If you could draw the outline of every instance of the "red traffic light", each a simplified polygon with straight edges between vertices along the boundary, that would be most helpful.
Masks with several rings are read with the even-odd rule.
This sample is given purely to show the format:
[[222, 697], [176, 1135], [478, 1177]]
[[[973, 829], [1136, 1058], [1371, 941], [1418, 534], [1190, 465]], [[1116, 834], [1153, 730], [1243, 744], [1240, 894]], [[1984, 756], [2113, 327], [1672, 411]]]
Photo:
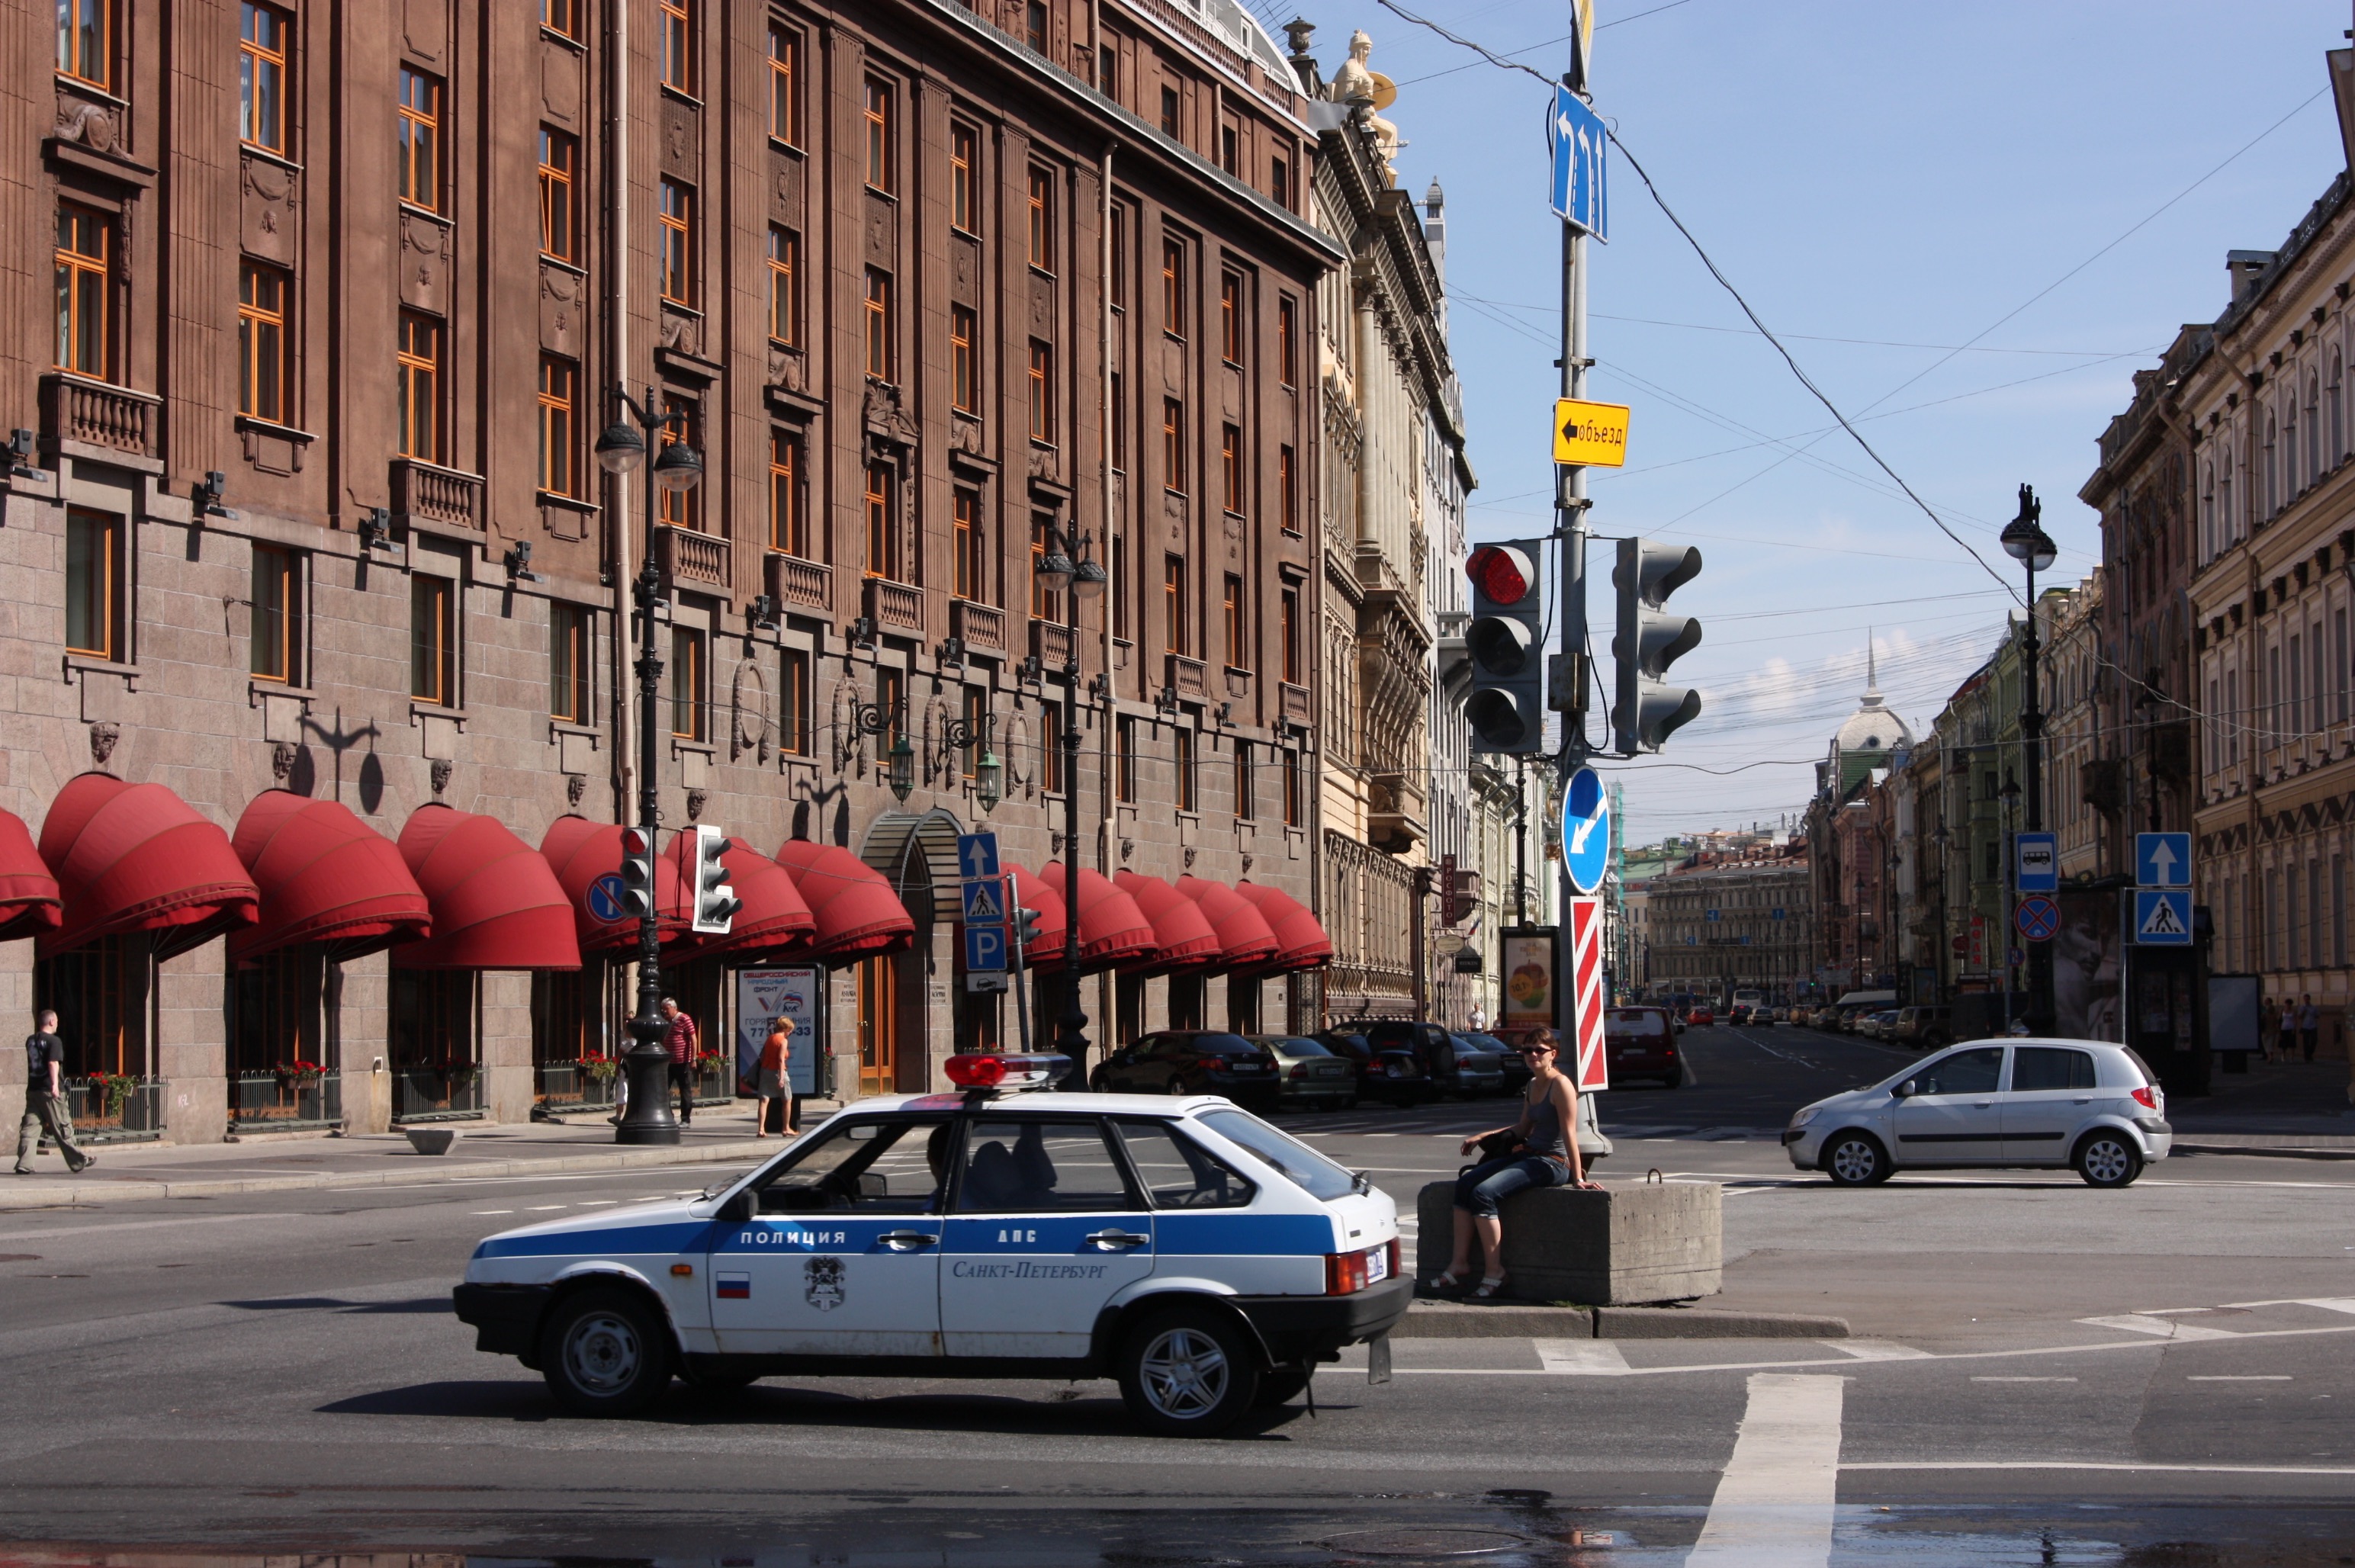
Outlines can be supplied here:
[[623, 827], [621, 836], [622, 853], [625, 859], [643, 858], [650, 853], [649, 837], [640, 828]]
[[1518, 603], [1534, 586], [1535, 575], [1531, 561], [1521, 550], [1507, 546], [1491, 544], [1477, 548], [1467, 560], [1466, 572], [1476, 590], [1495, 604], [1507, 606]]

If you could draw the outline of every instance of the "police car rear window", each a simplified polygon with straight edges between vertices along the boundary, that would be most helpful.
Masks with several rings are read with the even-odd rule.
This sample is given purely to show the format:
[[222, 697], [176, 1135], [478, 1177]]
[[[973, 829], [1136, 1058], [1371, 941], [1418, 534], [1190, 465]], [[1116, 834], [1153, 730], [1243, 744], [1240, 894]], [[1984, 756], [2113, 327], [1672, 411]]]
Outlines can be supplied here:
[[1243, 1148], [1322, 1200], [1344, 1197], [1355, 1189], [1355, 1179], [1350, 1172], [1303, 1143], [1241, 1110], [1216, 1109], [1200, 1114], [1200, 1122]]
[[1256, 1186], [1214, 1155], [1159, 1119], [1123, 1119], [1116, 1123], [1124, 1145], [1156, 1210], [1246, 1207], [1256, 1193]]

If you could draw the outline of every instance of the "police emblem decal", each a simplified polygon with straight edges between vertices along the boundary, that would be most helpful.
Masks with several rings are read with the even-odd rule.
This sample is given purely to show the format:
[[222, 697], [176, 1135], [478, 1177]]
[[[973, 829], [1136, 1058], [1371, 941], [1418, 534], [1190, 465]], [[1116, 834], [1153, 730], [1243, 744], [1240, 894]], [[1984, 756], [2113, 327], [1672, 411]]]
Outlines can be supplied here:
[[805, 1266], [805, 1299], [815, 1307], [822, 1311], [832, 1311], [845, 1301], [844, 1266], [841, 1259], [830, 1256], [816, 1256], [809, 1259]]

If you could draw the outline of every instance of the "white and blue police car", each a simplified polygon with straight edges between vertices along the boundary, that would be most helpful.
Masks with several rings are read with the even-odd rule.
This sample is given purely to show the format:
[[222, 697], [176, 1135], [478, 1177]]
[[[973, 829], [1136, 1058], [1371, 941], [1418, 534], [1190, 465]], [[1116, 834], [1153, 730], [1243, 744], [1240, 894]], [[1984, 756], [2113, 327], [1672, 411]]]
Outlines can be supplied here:
[[477, 1330], [477, 1347], [541, 1371], [559, 1403], [579, 1414], [629, 1415], [658, 1398], [675, 1374], [698, 1386], [738, 1387], [770, 1375], [1115, 1379], [1135, 1421], [1163, 1435], [1208, 1435], [1302, 1392], [1316, 1367], [1353, 1343], [1373, 1343], [1376, 1376], [1387, 1369], [1387, 1334], [1409, 1306], [1394, 1201], [1367, 1180], [1225, 1099], [1039, 1092], [1068, 1068], [1061, 1056], [967, 1054], [950, 1058], [947, 1073], [964, 1093], [864, 1099], [808, 1131], [766, 1164], [690, 1201], [655, 1203], [514, 1229], [482, 1242], [453, 1294], [457, 1316]]

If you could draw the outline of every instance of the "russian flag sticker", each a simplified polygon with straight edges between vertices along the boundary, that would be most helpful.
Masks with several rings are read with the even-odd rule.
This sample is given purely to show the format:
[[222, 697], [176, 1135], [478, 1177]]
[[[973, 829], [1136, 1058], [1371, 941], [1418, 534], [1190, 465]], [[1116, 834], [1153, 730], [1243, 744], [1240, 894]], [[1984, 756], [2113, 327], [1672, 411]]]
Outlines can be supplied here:
[[723, 1273], [716, 1274], [717, 1295], [721, 1299], [750, 1299], [751, 1293], [751, 1276], [747, 1273]]

